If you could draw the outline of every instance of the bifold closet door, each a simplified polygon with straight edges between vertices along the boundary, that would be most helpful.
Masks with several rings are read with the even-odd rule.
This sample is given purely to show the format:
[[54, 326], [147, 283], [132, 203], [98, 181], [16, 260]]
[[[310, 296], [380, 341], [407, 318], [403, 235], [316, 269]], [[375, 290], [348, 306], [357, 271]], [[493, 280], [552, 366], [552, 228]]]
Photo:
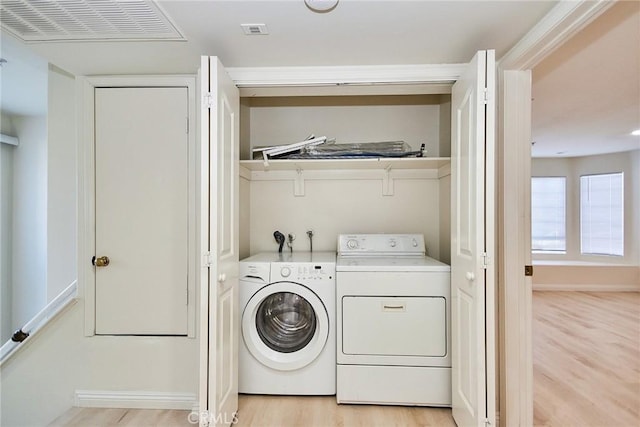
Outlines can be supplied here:
[[451, 202], [451, 265], [452, 379], [452, 412], [458, 426], [482, 426], [495, 424], [495, 289], [493, 267], [486, 260], [495, 258], [494, 241], [494, 189], [495, 69], [494, 51], [481, 51], [476, 54], [452, 89]]
[[200, 333], [208, 339], [200, 341], [200, 391], [199, 401], [201, 426], [229, 426], [237, 422], [238, 398], [238, 349], [240, 329], [240, 315], [238, 303], [239, 259], [239, 126], [240, 109], [239, 92], [217, 57], [202, 56], [199, 73], [202, 107], [200, 117], [200, 135], [201, 183], [200, 194], [201, 220], [200, 230], [202, 258], [204, 263], [200, 271], [201, 304]]

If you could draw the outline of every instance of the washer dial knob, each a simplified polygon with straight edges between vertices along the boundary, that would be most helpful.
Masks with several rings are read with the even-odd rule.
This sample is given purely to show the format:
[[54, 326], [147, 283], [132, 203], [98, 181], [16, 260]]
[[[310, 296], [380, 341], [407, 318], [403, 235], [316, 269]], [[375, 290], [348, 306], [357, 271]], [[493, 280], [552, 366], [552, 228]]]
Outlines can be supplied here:
[[350, 249], [354, 249], [358, 248], [358, 241], [354, 239], [351, 239], [347, 241], [347, 247]]
[[291, 269], [290, 268], [285, 266], [281, 268], [280, 273], [282, 277], [289, 277], [291, 273]]

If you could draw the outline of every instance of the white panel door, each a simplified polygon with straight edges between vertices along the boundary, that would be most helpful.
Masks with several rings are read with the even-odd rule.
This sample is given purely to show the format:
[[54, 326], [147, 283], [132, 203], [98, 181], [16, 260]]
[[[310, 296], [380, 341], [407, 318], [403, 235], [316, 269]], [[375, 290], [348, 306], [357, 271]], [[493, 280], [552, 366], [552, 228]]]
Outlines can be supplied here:
[[451, 275], [452, 295], [452, 395], [453, 416], [458, 426], [484, 426], [487, 420], [494, 426], [495, 411], [494, 372], [495, 358], [494, 354], [493, 277], [485, 268], [485, 254], [492, 255], [493, 209], [493, 143], [494, 115], [493, 111], [494, 93], [494, 60], [493, 51], [482, 51], [477, 53], [459, 80], [454, 84], [452, 94], [452, 149], [451, 160], [452, 192], [452, 243]]
[[208, 190], [202, 192], [202, 205], [208, 208], [204, 218], [208, 218], [208, 224], [203, 223], [202, 228], [208, 227], [208, 247], [203, 248], [205, 264], [209, 270], [203, 273], [201, 286], [208, 284], [208, 311], [203, 309], [202, 336], [208, 336], [207, 347], [201, 346], [201, 355], [207, 364], [201, 363], [200, 406], [206, 409], [208, 424], [218, 426], [229, 425], [234, 422], [238, 407], [238, 345], [240, 316], [238, 311], [239, 243], [238, 213], [239, 207], [239, 92], [219, 61], [216, 57], [202, 57], [200, 75], [203, 95], [202, 124], [202, 177]]
[[96, 292], [95, 333], [121, 335], [187, 335], [188, 321], [187, 275], [188, 271], [188, 92], [186, 87], [113, 87], [95, 89], [95, 256], [109, 258], [109, 265], [95, 268]]

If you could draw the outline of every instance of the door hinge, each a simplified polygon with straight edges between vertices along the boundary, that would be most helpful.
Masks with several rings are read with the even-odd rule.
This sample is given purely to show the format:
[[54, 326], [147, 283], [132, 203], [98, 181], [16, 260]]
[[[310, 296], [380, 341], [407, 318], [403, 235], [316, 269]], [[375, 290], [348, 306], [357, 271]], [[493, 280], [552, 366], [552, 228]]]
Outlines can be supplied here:
[[189, 134], [189, 117], [186, 117], [186, 134]]
[[214, 103], [214, 98], [212, 93], [211, 92], [207, 92], [204, 96], [203, 102], [204, 100], [204, 106], [209, 109], [213, 108], [215, 104]]
[[488, 88], [484, 88], [483, 91], [483, 102], [484, 104], [488, 104], [489, 98], [489, 93]]
[[212, 266], [213, 264], [213, 258], [211, 253], [209, 252], [205, 252], [207, 253], [203, 254], [203, 267], [208, 268]]
[[482, 255], [482, 268], [486, 270], [488, 267], [490, 259], [489, 258], [488, 254], [485, 252], [483, 252]]

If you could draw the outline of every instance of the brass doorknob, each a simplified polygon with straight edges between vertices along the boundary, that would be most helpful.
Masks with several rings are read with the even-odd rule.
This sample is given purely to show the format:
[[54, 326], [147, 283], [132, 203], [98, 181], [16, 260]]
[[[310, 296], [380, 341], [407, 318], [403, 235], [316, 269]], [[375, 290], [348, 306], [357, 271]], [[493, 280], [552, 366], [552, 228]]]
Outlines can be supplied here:
[[110, 261], [108, 257], [107, 256], [95, 257], [95, 255], [92, 259], [92, 264], [97, 267], [105, 267], [109, 265]]

